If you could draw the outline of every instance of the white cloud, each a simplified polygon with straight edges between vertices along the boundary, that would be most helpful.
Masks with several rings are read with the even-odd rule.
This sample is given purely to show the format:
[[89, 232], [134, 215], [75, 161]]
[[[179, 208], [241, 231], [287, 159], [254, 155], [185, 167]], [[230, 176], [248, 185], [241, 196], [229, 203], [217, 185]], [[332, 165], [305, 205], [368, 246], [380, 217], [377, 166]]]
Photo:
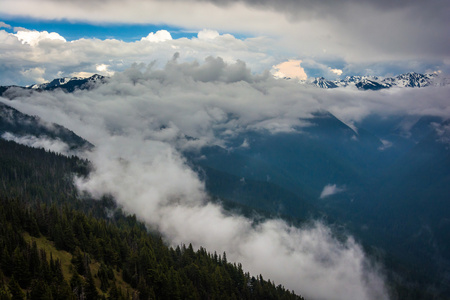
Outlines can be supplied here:
[[34, 31], [27, 31], [23, 30], [21, 31], [17, 31], [14, 35], [24, 44], [28, 44], [33, 47], [37, 45], [42, 41], [49, 40], [66, 42], [65, 38], [64, 38], [60, 35], [59, 34], [54, 32], [48, 33], [47, 31], [43, 31], [41, 32], [33, 30]]
[[[96, 73], [86, 72], [74, 72], [70, 74], [71, 77], [86, 78], [93, 76]], [[58, 77], [60, 77], [59, 75]]]
[[242, 148], [250, 148], [250, 144], [247, 139], [244, 139], [243, 143], [238, 147]]
[[341, 192], [345, 191], [345, 188], [341, 187], [339, 187], [335, 184], [327, 184], [323, 189], [320, 196], [321, 199], [328, 197]]
[[170, 33], [166, 30], [160, 30], [155, 33], [152, 32], [147, 35], [149, 36], [141, 38], [141, 41], [147, 41], [157, 43], [172, 40], [172, 37]]
[[96, 69], [97, 73], [102, 74], [100, 75], [110, 76], [114, 75], [114, 71], [110, 71], [109, 68], [111, 66], [104, 64], [98, 64], [97, 66], [96, 64]]
[[[431, 66], [426, 62], [398, 60], [388, 56], [374, 60], [375, 54], [369, 55], [373, 49], [368, 49], [361, 58], [356, 54], [349, 58], [348, 49], [339, 55], [335, 53], [324, 56], [316, 51], [314, 43], [318, 36], [331, 34], [318, 27], [312, 31], [306, 30], [307, 34], [301, 45], [302, 51], [297, 50], [295, 45], [287, 45], [294, 42], [289, 34], [297, 35], [294, 29], [298, 23], [288, 24], [282, 36], [265, 33], [244, 39], [239, 39], [229, 34], [219, 34], [217, 30], [207, 29], [200, 30], [197, 37], [173, 39], [168, 31], [164, 30], [149, 33], [149, 35], [136, 42], [126, 42], [113, 39], [102, 40], [96, 39], [82, 39], [66, 42], [64, 37], [55, 32], [31, 31], [24, 28], [16, 28], [17, 33], [13, 34], [0, 29], [0, 52], [0, 80], [4, 85], [9, 84], [29, 85], [34, 83], [31, 78], [18, 75], [20, 71], [37, 67], [46, 69], [45, 80], [50, 80], [56, 77], [59, 72], [69, 74], [81, 72], [96, 73], [96, 67], [100, 62], [109, 66], [108, 72], [123, 71], [134, 63], [155, 64], [160, 67], [178, 51], [180, 61], [202, 60], [208, 56], [220, 56], [227, 62], [245, 61], [255, 73], [281, 66], [284, 70], [272, 70], [280, 77], [287, 77], [305, 79], [310, 73], [312, 77], [323, 76], [330, 79], [342, 75], [368, 73], [385, 73], [389, 67], [399, 71], [421, 71], [441, 69], [444, 73], [450, 70], [449, 60], [445, 59], [443, 65], [435, 60]], [[289, 61], [288, 57], [299, 57], [303, 59]], [[339, 44], [334, 49], [343, 47]], [[282, 17], [281, 23], [287, 21]], [[315, 35], [310, 34], [314, 31]]]
[[[252, 38], [240, 40], [228, 34], [219, 35], [212, 39], [201, 38], [193, 38], [169, 39], [170, 32], [164, 31], [159, 31], [155, 34], [151, 32], [143, 41], [127, 42], [111, 39], [106, 40], [90, 39], [82, 39], [69, 42], [59, 42], [44, 38], [48, 35], [44, 32], [33, 32], [31, 37], [23, 36], [19, 40], [19, 36], [0, 30], [0, 50], [2, 54], [0, 58], [0, 81], [3, 85], [12, 84], [27, 85], [36, 83], [31, 77], [20, 76], [20, 71], [36, 68], [44, 68], [46, 72], [43, 78], [48, 81], [53, 79], [60, 73], [68, 74], [84, 72], [89, 73], [99, 73], [98, 67], [104, 65], [108, 67], [104, 75], [110, 75], [114, 72], [121, 71], [135, 64], [153, 64], [158, 67], [162, 67], [167, 60], [171, 59], [175, 52], [179, 53], [178, 61], [188, 62], [195, 60], [201, 60], [210, 55], [223, 57], [226, 62], [244, 61], [255, 71], [260, 72], [274, 64], [275, 58], [265, 52], [270, 40], [261, 38]], [[145, 39], [149, 39], [162, 42], [149, 42]], [[212, 33], [201, 32], [211, 37]], [[22, 30], [18, 32], [27, 33]]]
[[393, 146], [393, 143], [387, 140], [383, 139], [381, 139], [382, 144], [378, 149], [381, 151], [383, 151]]
[[204, 29], [198, 33], [198, 39], [203, 40], [215, 39], [215, 38], [219, 37], [219, 33], [217, 31], [213, 30]]
[[343, 71], [340, 69], [330, 69], [331, 72], [339, 76], [342, 75]]
[[23, 76], [32, 80], [33, 82], [38, 83], [42, 83], [46, 82], [45, 77], [44, 79], [45, 73], [45, 68], [37, 67], [33, 68], [31, 68], [20, 72]]
[[447, 124], [442, 124], [434, 123], [434, 122], [431, 124], [435, 131], [438, 137], [436, 141], [444, 144], [450, 145], [450, 124], [446, 123]]
[[17, 136], [9, 132], [6, 132], [1, 135], [1, 138], [9, 141], [13, 141], [20, 144], [36, 148], [42, 148], [48, 151], [51, 151], [57, 153], [65, 154], [69, 154], [69, 148], [67, 144], [62, 141], [58, 139], [53, 139], [45, 137], [38, 137], [30, 135], [21, 136]]
[[279, 64], [272, 67], [272, 71], [274, 76], [278, 78], [295, 78], [301, 80], [305, 80], [307, 79], [307, 75], [304, 70], [301, 66], [301, 60], [288, 60], [290, 61], [283, 62]]
[[9, 29], [12, 27], [10, 25], [2, 21], [0, 21], [0, 28], [5, 28]]

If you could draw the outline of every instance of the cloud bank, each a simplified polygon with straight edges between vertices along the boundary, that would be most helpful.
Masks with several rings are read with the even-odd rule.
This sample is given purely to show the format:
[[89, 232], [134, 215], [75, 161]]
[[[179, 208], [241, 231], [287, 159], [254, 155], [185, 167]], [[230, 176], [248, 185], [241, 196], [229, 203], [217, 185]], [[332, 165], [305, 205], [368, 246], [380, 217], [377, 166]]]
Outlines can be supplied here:
[[327, 110], [348, 123], [361, 119], [370, 114], [393, 114], [420, 115], [429, 114], [450, 117], [449, 87], [410, 89], [397, 89], [375, 92], [364, 92], [352, 88], [330, 91], [300, 85], [292, 81], [274, 79], [268, 72], [255, 75], [243, 61], [228, 63], [222, 58], [209, 57], [203, 63], [178, 61], [177, 54], [162, 68], [152, 65], [138, 65], [114, 75], [109, 82], [91, 91], [79, 91], [69, 94], [58, 91], [20, 94], [12, 101], [1, 99], [6, 103], [25, 113], [36, 115], [45, 120], [63, 125], [96, 145], [93, 152], [83, 153], [94, 163], [95, 169], [88, 179], [75, 181], [80, 189], [98, 197], [105, 193], [112, 195], [127, 212], [134, 213], [152, 227], [157, 228], [170, 244], [188, 243], [205, 247], [211, 251], [226, 251], [229, 260], [242, 262], [244, 267], [253, 274], [261, 274], [311, 299], [389, 299], [387, 289], [380, 269], [367, 258], [359, 245], [350, 237], [340, 240], [334, 237], [330, 229], [318, 222], [302, 228], [295, 228], [280, 220], [269, 220], [258, 222], [225, 211], [218, 205], [208, 202], [203, 183], [189, 166], [181, 153], [185, 149], [197, 149], [207, 144], [227, 145], [228, 137], [250, 130], [259, 130], [276, 133], [280, 130], [301, 134], [301, 128], [308, 125], [306, 121], [316, 110]]
[[[448, 36], [450, 4], [438, 0], [424, 1], [364, 1], [348, 0], [336, 2], [303, 0], [263, 1], [243, 0], [245, 1], [191, 0], [185, 1], [131, 0], [125, 5], [119, 1], [111, 0], [77, 2], [73, 1], [39, 0], [3, 0], [0, 9], [0, 16], [13, 17], [24, 16], [47, 20], [60, 20], [81, 21], [90, 23], [165, 24], [189, 30], [200, 31], [207, 25], [209, 29], [256, 37], [269, 37], [274, 41], [270, 44], [274, 54], [284, 57], [271, 65], [294, 58], [305, 60], [310, 59], [334, 69], [342, 69], [345, 75], [362, 75], [366, 74], [383, 75], [390, 72], [396, 74], [411, 71], [419, 72], [441, 70], [449, 74], [449, 63], [450, 43]], [[210, 53], [214, 55], [222, 55], [218, 53]]]
[[122, 71], [130, 67], [134, 64], [153, 64], [161, 68], [177, 52], [179, 61], [190, 62], [203, 59], [209, 56], [221, 56], [227, 62], [245, 61], [257, 73], [269, 68], [281, 59], [267, 50], [276, 42], [266, 38], [249, 38], [241, 40], [229, 34], [220, 34], [216, 31], [208, 30], [200, 30], [197, 37], [191, 38], [172, 39], [171, 34], [165, 30], [150, 33], [136, 42], [128, 42], [112, 39], [103, 40], [93, 39], [81, 39], [68, 42], [62, 36], [55, 32], [43, 32], [21, 29], [14, 33], [10, 33], [0, 29], [0, 85], [29, 85], [51, 80], [58, 77], [65, 77], [80, 74], [88, 74], [97, 73], [108, 76], [117, 71]]

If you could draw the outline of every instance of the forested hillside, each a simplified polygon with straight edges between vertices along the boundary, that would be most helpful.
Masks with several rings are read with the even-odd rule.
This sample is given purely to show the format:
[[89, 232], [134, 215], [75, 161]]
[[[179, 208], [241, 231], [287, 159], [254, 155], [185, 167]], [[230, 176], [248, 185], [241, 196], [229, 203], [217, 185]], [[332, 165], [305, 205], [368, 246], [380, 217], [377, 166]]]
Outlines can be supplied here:
[[72, 182], [72, 174], [85, 175], [89, 172], [89, 163], [76, 157], [68, 157], [0, 140], [0, 299], [304, 299], [260, 275], [255, 277], [244, 271], [242, 265], [228, 262], [225, 254], [213, 254], [202, 248], [196, 250], [191, 246], [180, 245], [175, 248], [167, 246], [157, 233], [150, 233], [146, 227], [133, 216], [125, 216], [111, 198], [105, 198], [100, 201], [79, 198]]

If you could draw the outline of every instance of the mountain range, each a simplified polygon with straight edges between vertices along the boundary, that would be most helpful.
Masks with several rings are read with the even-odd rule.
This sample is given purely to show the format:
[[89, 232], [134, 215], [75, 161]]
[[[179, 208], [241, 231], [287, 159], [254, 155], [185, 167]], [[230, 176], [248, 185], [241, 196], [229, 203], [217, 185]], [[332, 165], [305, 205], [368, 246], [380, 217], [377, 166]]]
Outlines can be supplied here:
[[[409, 87], [417, 88], [431, 86], [442, 86], [450, 84], [450, 79], [443, 75], [435, 73], [420, 74], [420, 73], [411, 72], [392, 77], [364, 76], [348, 76], [343, 79], [335, 80], [331, 80], [320, 77], [311, 78], [300, 82], [302, 84], [319, 87], [319, 88], [328, 89], [348, 87], [355, 87], [360, 90], [378, 90], [396, 87], [402, 88]], [[0, 96], [9, 98], [13, 98], [15, 94], [19, 90], [49, 91], [57, 89], [60, 89], [66, 92], [72, 92], [76, 90], [88, 90], [93, 88], [97, 85], [107, 81], [108, 77], [99, 74], [95, 74], [90, 77], [85, 78], [77, 77], [68, 77], [58, 78], [46, 83], [38, 84], [34, 84], [26, 87], [14, 86], [0, 86]]]
[[415, 87], [438, 86], [447, 85], [450, 83], [450, 79], [436, 73], [422, 74], [411, 72], [392, 77], [362, 76], [348, 76], [343, 79], [335, 80], [328, 80], [322, 77], [313, 78], [302, 82], [302, 83], [315, 86], [326, 89], [353, 86], [361, 90], [377, 90], [395, 87]]
[[24, 91], [51, 91], [56, 89], [60, 89], [66, 92], [73, 92], [77, 90], [89, 90], [95, 88], [96, 85], [104, 83], [107, 79], [107, 77], [95, 74], [91, 76], [86, 78], [76, 77], [70, 77], [58, 78], [46, 83], [38, 84], [34, 84], [26, 87], [11, 85], [13, 86], [0, 86], [0, 96], [5, 97], [11, 99], [16, 97], [17, 93], [21, 93]]

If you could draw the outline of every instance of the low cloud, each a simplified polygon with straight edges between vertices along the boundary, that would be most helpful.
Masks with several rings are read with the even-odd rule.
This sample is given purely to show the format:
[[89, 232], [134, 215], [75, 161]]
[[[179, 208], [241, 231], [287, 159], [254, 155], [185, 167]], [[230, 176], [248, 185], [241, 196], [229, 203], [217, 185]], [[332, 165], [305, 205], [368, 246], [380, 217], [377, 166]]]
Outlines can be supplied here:
[[335, 184], [329, 184], [325, 186], [321, 193], [320, 198], [322, 199], [333, 195], [345, 191], [345, 188], [341, 187], [339, 187]]
[[393, 145], [393, 143], [387, 140], [381, 139], [379, 140], [383, 143], [382, 144], [378, 149], [378, 150], [383, 151], [387, 149], [392, 147]]
[[[205, 145], [220, 145], [227, 148], [229, 137], [250, 130], [282, 131], [302, 135], [302, 128], [309, 125], [307, 121], [316, 110], [328, 110], [348, 124], [372, 114], [437, 115], [450, 117], [450, 108], [448, 103], [449, 87], [386, 90], [375, 92], [360, 91], [352, 88], [329, 91], [301, 85], [293, 81], [274, 79], [269, 72], [254, 74], [244, 61], [229, 62], [217, 57], [210, 57], [203, 62], [183, 62], [175, 55], [163, 68], [153, 65], [137, 65], [123, 72], [118, 72], [106, 83], [90, 91], [80, 91], [70, 94], [60, 91], [20, 94], [12, 101], [0, 98], [1, 101], [25, 113], [38, 116], [45, 120], [63, 125], [97, 146], [93, 151], [84, 154], [95, 166], [89, 178], [76, 180], [78, 188], [95, 196], [111, 194], [127, 212], [134, 213], [151, 226], [158, 229], [169, 244], [189, 243], [206, 247], [209, 251], [227, 252], [229, 260], [242, 262], [245, 268], [254, 274], [261, 274], [311, 299], [389, 299], [384, 279], [379, 267], [367, 258], [360, 246], [350, 237], [338, 241], [326, 225], [314, 222], [303, 228], [292, 227], [281, 220], [267, 220], [258, 223], [238, 215], [225, 212], [219, 205], [208, 202], [204, 184], [190, 167], [182, 154], [182, 150], [190, 147], [199, 148]], [[324, 191], [324, 197], [339, 191], [342, 187], [331, 183]]]
[[58, 139], [54, 139], [43, 137], [38, 137], [30, 135], [21, 136], [17, 136], [9, 132], [6, 132], [1, 135], [2, 139], [16, 142], [16, 143], [36, 148], [42, 148], [48, 151], [68, 155], [70, 151], [68, 145], [62, 141]]
[[292, 227], [281, 220], [269, 220], [259, 223], [235, 214], [225, 213], [219, 205], [207, 203], [203, 184], [189, 168], [182, 157], [171, 147], [165, 143], [138, 140], [126, 137], [109, 138], [109, 144], [102, 144], [89, 158], [95, 162], [96, 168], [88, 179], [78, 179], [77, 184], [80, 189], [98, 197], [105, 193], [113, 195], [128, 212], [134, 213], [152, 227], [158, 229], [169, 244], [191, 243], [196, 247], [204, 246], [211, 251], [226, 252], [229, 260], [242, 262], [244, 267], [253, 274], [261, 274], [296, 291], [309, 299], [388, 299], [387, 290], [383, 278], [377, 265], [370, 262], [359, 245], [350, 237], [342, 241], [336, 239], [329, 228], [320, 223], [315, 223], [303, 228]]
[[450, 145], [450, 125], [447, 121], [445, 124], [441, 124], [435, 123], [434, 122], [431, 124], [436, 133], [437, 137], [437, 142], [445, 144]]

